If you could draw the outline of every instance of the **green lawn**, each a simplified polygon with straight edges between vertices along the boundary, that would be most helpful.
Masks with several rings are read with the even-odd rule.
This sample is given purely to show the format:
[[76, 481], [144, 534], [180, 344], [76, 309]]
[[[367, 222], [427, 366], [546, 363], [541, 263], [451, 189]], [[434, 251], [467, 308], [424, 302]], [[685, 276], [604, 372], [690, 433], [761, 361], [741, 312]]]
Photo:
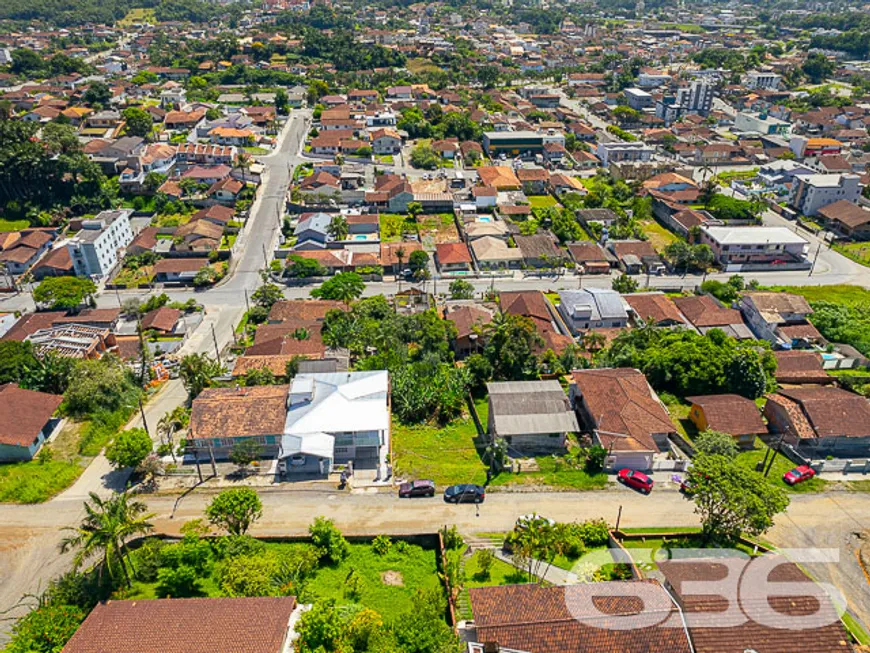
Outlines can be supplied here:
[[[649, 571], [657, 568], [657, 562], [672, 558], [671, 549], [682, 549], [682, 557], [688, 556], [688, 549], [720, 548], [716, 545], [704, 542], [695, 529], [672, 529], [672, 532], [678, 533], [676, 537], [668, 538], [655, 537], [640, 539], [626, 539], [621, 542], [623, 547], [628, 550], [634, 561], [642, 570]], [[738, 544], [733, 548], [750, 556], [754, 553], [752, 548], [742, 544]], [[694, 557], [703, 557], [703, 553], [699, 552]], [[638, 550], [645, 550], [641, 552], [634, 553]]]
[[698, 429], [688, 416], [692, 405], [676, 396], [663, 393], [662, 401], [665, 403], [672, 420], [676, 426], [679, 433], [690, 442], [698, 435]]
[[492, 480], [491, 486], [505, 486], [510, 485], [547, 487], [568, 489], [579, 491], [602, 489], [606, 487], [608, 482], [607, 475], [603, 473], [589, 474], [581, 469], [575, 469], [568, 466], [562, 461], [551, 456], [541, 456], [535, 458], [539, 471], [513, 474], [506, 472], [501, 474]]
[[[351, 543], [349, 557], [337, 565], [321, 565], [306, 584], [306, 601], [318, 602], [333, 598], [338, 605], [349, 605], [358, 604], [376, 611], [388, 621], [414, 608], [417, 590], [437, 590], [441, 587], [436, 567], [436, 551], [408, 544], [403, 552], [396, 551], [395, 545], [385, 556], [376, 555], [368, 543]], [[155, 591], [158, 582], [135, 581], [131, 591], [123, 593], [125, 599], [157, 599]], [[207, 597], [216, 597], [223, 595], [213, 575], [201, 579], [201, 588]], [[353, 570], [362, 579], [359, 597], [348, 596], [346, 579]], [[310, 544], [266, 542], [266, 552], [279, 553]]]
[[[394, 462], [397, 477], [433, 480], [439, 488], [456, 483], [484, 483], [486, 479], [486, 468], [475, 445], [477, 433], [473, 420], [469, 417], [457, 420], [442, 428], [430, 425], [406, 426], [394, 421], [392, 434]], [[478, 415], [485, 426], [487, 418], [485, 406], [478, 406]]]
[[556, 199], [549, 195], [538, 195], [536, 196], [528, 196], [529, 202], [532, 208], [547, 208], [559, 206], [559, 202]]
[[13, 232], [22, 230], [27, 228], [31, 225], [28, 220], [16, 220], [12, 221], [3, 219], [0, 219], [0, 232]]
[[861, 646], [870, 646], [870, 635], [861, 623], [848, 612], [844, 612], [842, 616], [842, 620], [848, 631]]
[[[465, 579], [459, 601], [461, 613], [457, 617], [461, 619], [472, 619], [472, 615], [468, 598], [468, 589], [472, 588], [505, 585], [523, 584], [528, 582], [527, 576], [522, 572], [512, 565], [497, 559], [493, 563], [487, 576], [482, 575], [478, 562], [480, 551], [476, 552], [466, 559], [464, 568], [465, 574]], [[463, 551], [452, 551], [447, 555], [462, 555]]]
[[[794, 468], [795, 464], [783, 455], [778, 453], [767, 477], [769, 484], [792, 493], [811, 493], [823, 491], [827, 482], [817, 477], [793, 486], [787, 485], [782, 479], [783, 474]], [[754, 471], [757, 463], [763, 459], [768, 448], [762, 441], [756, 438], [755, 449], [741, 452], [737, 458], [737, 462], [747, 468]], [[770, 459], [768, 455], [768, 464]]]
[[157, 22], [154, 9], [138, 8], [130, 9], [123, 19], [117, 22], [118, 27], [129, 27], [137, 23], [143, 23], [156, 24]]
[[859, 286], [838, 284], [840, 285], [810, 286], [772, 286], [765, 289], [778, 292], [786, 292], [803, 296], [809, 301], [824, 301], [843, 304], [847, 306], [864, 307], [870, 306], [870, 291]]
[[394, 159], [393, 155], [376, 155], [375, 158], [379, 163], [386, 164], [394, 164]]
[[249, 146], [241, 148], [246, 152], [253, 155], [263, 155], [268, 154], [272, 151], [264, 147], [253, 146]]
[[401, 240], [403, 233], [418, 233], [418, 225], [407, 216], [400, 214], [382, 213], [379, 218], [380, 239], [385, 242], [396, 242]]
[[870, 267], [870, 243], [866, 242], [854, 242], [852, 243], [838, 244], [834, 245], [834, 249], [848, 258], [862, 265]]
[[642, 222], [642, 229], [657, 252], [661, 253], [670, 243], [680, 240], [680, 238], [654, 220], [651, 220]]

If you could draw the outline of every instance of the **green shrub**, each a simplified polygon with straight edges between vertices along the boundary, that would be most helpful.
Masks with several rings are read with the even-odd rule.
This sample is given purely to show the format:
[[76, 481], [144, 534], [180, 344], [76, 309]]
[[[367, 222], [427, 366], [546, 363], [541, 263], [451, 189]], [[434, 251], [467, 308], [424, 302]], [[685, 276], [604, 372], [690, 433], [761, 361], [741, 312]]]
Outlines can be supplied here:
[[376, 555], [383, 556], [389, 553], [392, 547], [392, 542], [388, 535], [379, 535], [373, 540], [371, 545], [373, 551]]
[[154, 592], [160, 598], [183, 598], [204, 596], [197, 571], [188, 565], [181, 565], [176, 568], [161, 568], [158, 572], [157, 578], [158, 582]]
[[332, 520], [319, 516], [309, 527], [309, 531], [313, 544], [318, 550], [322, 558], [333, 564], [338, 564], [348, 557], [350, 553], [350, 546]]
[[77, 607], [65, 605], [47, 605], [39, 608], [31, 612], [19, 620], [12, 628], [13, 635], [5, 650], [8, 653], [59, 653], [84, 619], [85, 613]]
[[450, 550], [460, 549], [464, 544], [464, 541], [462, 537], [459, 533], [455, 525], [450, 527], [444, 526], [440, 531], [445, 549]]

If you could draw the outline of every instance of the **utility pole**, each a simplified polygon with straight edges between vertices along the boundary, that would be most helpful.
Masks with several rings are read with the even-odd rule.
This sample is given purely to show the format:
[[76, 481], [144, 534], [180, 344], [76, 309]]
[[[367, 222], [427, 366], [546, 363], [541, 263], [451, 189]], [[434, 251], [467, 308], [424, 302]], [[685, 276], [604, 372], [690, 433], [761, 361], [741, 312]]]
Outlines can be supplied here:
[[247, 289], [245, 287], [244, 292], [245, 299], [246, 305], [246, 309], [249, 314], [250, 311], [250, 307], [248, 293]]
[[138, 399], [139, 407], [144, 429], [146, 433], [150, 439], [150, 431], [148, 427], [147, 421], [141, 396]]
[[269, 263], [265, 245], [263, 242], [262, 246], [262, 250], [264, 258], [264, 264], [266, 269], [268, 270]]
[[211, 331], [213, 338], [217, 362], [220, 364], [220, 352], [217, 341], [214, 326], [212, 323], [211, 327]]
[[812, 276], [816, 262], [819, 256], [821, 248], [821, 244], [819, 244], [817, 248], [817, 250], [812, 262], [811, 267], [808, 274], [808, 278]]
[[616, 521], [615, 530], [614, 532], [618, 534], [619, 530], [623, 506], [620, 504], [618, 508], [618, 513]]

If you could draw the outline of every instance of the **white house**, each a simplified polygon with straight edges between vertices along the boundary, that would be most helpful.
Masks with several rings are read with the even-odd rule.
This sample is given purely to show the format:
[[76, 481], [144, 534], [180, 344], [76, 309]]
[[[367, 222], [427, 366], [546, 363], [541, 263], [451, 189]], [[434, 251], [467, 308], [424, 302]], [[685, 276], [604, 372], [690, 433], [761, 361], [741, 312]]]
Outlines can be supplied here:
[[860, 176], [853, 174], [808, 174], [795, 176], [789, 196], [789, 205], [805, 216], [814, 216], [822, 208], [841, 200], [856, 202], [862, 191], [859, 184]]
[[390, 397], [388, 371], [363, 371], [331, 373], [300, 373], [292, 380], [287, 401], [287, 414], [278, 458], [289, 476], [299, 472], [320, 472], [336, 463], [342, 464], [352, 461], [354, 468], [377, 469], [379, 478], [386, 478], [387, 455], [390, 449]]
[[564, 290], [559, 292], [560, 305], [558, 310], [574, 334], [591, 329], [612, 328], [618, 328], [625, 327], [628, 321], [628, 315], [620, 295], [611, 289], [593, 288], [587, 288], [576, 290]]
[[709, 245], [722, 265], [743, 264], [764, 264], [805, 263], [810, 244], [803, 238], [786, 227], [765, 227], [761, 226], [727, 227], [706, 226], [701, 228], [700, 242]]

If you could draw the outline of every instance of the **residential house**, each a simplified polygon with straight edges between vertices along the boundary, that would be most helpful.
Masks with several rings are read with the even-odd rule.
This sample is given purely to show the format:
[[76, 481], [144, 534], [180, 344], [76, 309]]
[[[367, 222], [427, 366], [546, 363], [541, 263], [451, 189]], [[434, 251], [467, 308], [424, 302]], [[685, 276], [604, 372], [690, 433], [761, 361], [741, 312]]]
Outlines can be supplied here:
[[448, 272], [467, 271], [471, 270], [472, 264], [472, 258], [467, 246], [465, 243], [436, 243], [435, 259], [438, 269], [442, 272]]
[[485, 344], [485, 328], [491, 321], [495, 312], [488, 306], [466, 301], [448, 302], [445, 312], [444, 319], [451, 321], [457, 329], [457, 334], [451, 343], [457, 358], [462, 359], [472, 354], [481, 352]]
[[586, 195], [588, 191], [578, 179], [561, 173], [557, 173], [549, 176], [549, 188], [555, 196], [560, 198], [569, 193], [576, 193], [580, 195]]
[[548, 300], [541, 291], [533, 290], [531, 291], [504, 291], [499, 294], [499, 301], [501, 310], [508, 314], [523, 316], [531, 321], [542, 340], [543, 344], [536, 353], [541, 353], [549, 349], [560, 355], [566, 347], [575, 345], [574, 339], [569, 335], [569, 330], [562, 319], [557, 309]]
[[767, 340], [773, 345], [785, 348], [804, 348], [822, 341], [822, 336], [808, 320], [813, 311], [806, 299], [799, 295], [779, 292], [761, 291], [754, 291], [743, 294], [740, 299], [740, 307], [746, 321], [759, 339]]
[[596, 153], [601, 162], [602, 167], [606, 167], [612, 163], [629, 162], [645, 162], [650, 161], [654, 153], [654, 149], [642, 142], [599, 142]]
[[780, 265], [786, 263], [810, 265], [807, 259], [810, 243], [789, 228], [774, 226], [721, 227], [705, 226], [700, 228], [700, 243], [709, 245], [713, 251], [718, 262], [724, 266], [737, 266], [754, 264], [759, 265]]
[[480, 166], [477, 170], [478, 175], [484, 186], [494, 188], [498, 191], [520, 190], [523, 186], [514, 171], [508, 166]]
[[160, 336], [164, 336], [173, 335], [178, 327], [183, 314], [181, 310], [165, 306], [151, 310], [143, 315], [140, 323], [143, 331], [151, 331]]
[[604, 249], [597, 243], [589, 241], [579, 241], [567, 244], [567, 249], [572, 259], [575, 263], [580, 274], [609, 274], [611, 268], [610, 261]]
[[711, 430], [729, 434], [734, 438], [742, 449], [750, 449], [754, 447], [755, 438], [767, 434], [767, 429], [757, 405], [750, 399], [734, 394], [723, 394], [687, 397], [687, 401], [691, 404], [688, 417], [700, 432]]
[[[534, 583], [473, 588], [468, 593], [473, 618], [465, 637], [469, 642], [469, 653], [568, 653], [593, 653], [633, 651], [648, 653], [694, 653], [686, 629], [682, 624], [679, 609], [658, 580], [612, 581], [550, 586]], [[614, 628], [611, 623], [617, 619], [632, 623], [632, 627]]]
[[521, 253], [526, 266], [534, 268], [553, 268], [565, 263], [567, 257], [564, 251], [559, 248], [555, 236], [548, 232], [544, 232], [526, 236], [522, 235], [515, 235], [514, 240]]
[[[386, 272], [390, 272], [394, 274], [401, 273], [407, 265], [410, 254], [415, 251], [422, 250], [422, 245], [418, 241], [398, 242], [387, 242], [381, 241], [380, 246], [380, 263]], [[401, 252], [401, 261], [399, 256]]]
[[474, 198], [476, 209], [493, 209], [497, 204], [498, 191], [494, 187], [481, 186], [472, 188], [472, 197]]
[[544, 195], [547, 191], [550, 174], [545, 168], [531, 167], [533, 168], [519, 168], [516, 172], [516, 176], [522, 184], [523, 192], [529, 195]]
[[596, 208], [592, 209], [581, 209], [577, 210], [576, 215], [577, 219], [583, 224], [587, 225], [595, 223], [603, 226], [609, 228], [618, 222], [619, 217], [612, 209], [604, 208]]
[[391, 155], [396, 154], [401, 150], [402, 142], [401, 136], [396, 130], [388, 128], [382, 128], [371, 132], [371, 146], [374, 153], [380, 155]]
[[0, 386], [0, 462], [18, 462], [31, 460], [60, 421], [52, 418], [63, 400], [63, 396], [23, 389], [11, 382]]
[[268, 597], [171, 598], [151, 600], [114, 600], [98, 603], [63, 648], [63, 653], [112, 653], [133, 645], [141, 653], [189, 653], [222, 650], [244, 653], [285, 653], [292, 630], [292, 625], [301, 613], [294, 596]]
[[776, 359], [777, 367], [775, 374], [775, 379], [778, 385], [798, 385], [803, 384], [827, 385], [835, 383], [835, 378], [827, 373], [823, 366], [823, 359], [820, 352], [808, 350], [777, 350], [772, 353]]
[[223, 228], [205, 219], [191, 221], [177, 228], [174, 234], [173, 250], [181, 252], [198, 252], [206, 254], [216, 250], [220, 247], [224, 232]]
[[676, 306], [696, 330], [703, 334], [713, 329], [723, 330], [727, 335], [740, 339], [756, 339], [750, 328], [744, 322], [740, 311], [722, 306], [715, 298], [710, 295], [677, 297], [673, 300]]
[[489, 235], [470, 239], [470, 249], [473, 255], [477, 268], [481, 270], [504, 269], [517, 269], [522, 265], [524, 258], [521, 250], [516, 247], [509, 247], [503, 238]]
[[652, 274], [659, 274], [665, 271], [665, 266], [652, 244], [648, 241], [629, 239], [631, 240], [609, 241], [608, 246], [616, 258], [621, 269], [628, 274], [639, 274], [644, 270]]
[[[683, 617], [678, 622], [687, 624], [693, 653], [741, 653], [748, 650], [770, 653], [783, 653], [793, 650], [796, 640], [808, 641], [810, 647], [819, 653], [851, 653], [849, 637], [830, 596], [797, 565], [783, 556], [766, 554], [763, 565], [758, 565], [751, 559], [687, 556], [677, 556], [657, 564], [670, 597], [674, 599]], [[774, 590], [764, 600], [764, 618], [758, 618], [757, 601], [748, 589], [755, 584], [766, 587], [791, 588], [787, 592]], [[731, 622], [722, 618], [718, 607], [727, 606], [741, 617]], [[698, 590], [716, 586], [716, 591]]]
[[204, 267], [209, 264], [201, 258], [173, 258], [171, 259], [162, 259], [157, 262], [154, 267], [155, 281], [162, 283], [170, 283], [187, 284], [192, 283], [197, 273]]
[[227, 177], [217, 182], [210, 187], [206, 193], [207, 197], [223, 203], [232, 204], [236, 202], [245, 186], [242, 182], [231, 177]]
[[859, 240], [870, 240], [870, 212], [851, 201], [845, 200], [840, 200], [818, 209], [817, 216], [821, 217], [828, 228], [836, 231], [848, 238]]
[[294, 236], [298, 239], [293, 250], [301, 250], [322, 249], [327, 247], [327, 245], [332, 239], [329, 233], [329, 226], [332, 220], [333, 216], [325, 213], [313, 213], [309, 214], [302, 214], [294, 231]]
[[352, 462], [354, 468], [377, 469], [380, 478], [386, 474], [387, 457], [390, 450], [390, 389], [388, 372], [383, 371], [298, 374], [292, 381], [287, 401], [286, 418], [279, 456], [285, 464], [288, 475], [312, 470], [316, 464], [322, 473], [334, 463], [342, 464]]
[[592, 433], [594, 441], [608, 450], [606, 468], [616, 469], [652, 470], [654, 455], [669, 448], [669, 438], [676, 430], [664, 406], [641, 372], [630, 368], [575, 370], [572, 374], [572, 383], [569, 389], [569, 396], [587, 430]]
[[523, 455], [546, 452], [562, 451], [566, 448], [566, 433], [579, 431], [577, 420], [567, 396], [557, 380], [542, 380], [538, 381], [515, 381], [486, 383], [489, 400], [488, 433], [492, 439], [501, 438], [507, 442], [509, 455], [516, 453]]
[[586, 331], [607, 328], [624, 328], [628, 322], [628, 315], [620, 295], [613, 290], [600, 288], [586, 288], [574, 290], [559, 290], [559, 302], [558, 310], [573, 334], [578, 335]]
[[870, 401], [862, 396], [832, 386], [808, 386], [800, 388], [782, 389], [768, 396], [764, 409], [770, 431], [795, 448], [799, 454], [807, 458], [817, 459], [829, 456], [847, 458], [866, 458], [870, 449]]
[[630, 308], [636, 321], [640, 323], [659, 327], [688, 326], [688, 321], [682, 314], [670, 297], [661, 292], [630, 293], [623, 298]]
[[51, 246], [53, 239], [52, 233], [48, 231], [36, 230], [27, 230], [20, 232], [12, 232], [7, 236], [6, 243], [0, 250], [0, 267], [4, 268], [6, 273], [13, 275], [21, 275], [33, 266]]

